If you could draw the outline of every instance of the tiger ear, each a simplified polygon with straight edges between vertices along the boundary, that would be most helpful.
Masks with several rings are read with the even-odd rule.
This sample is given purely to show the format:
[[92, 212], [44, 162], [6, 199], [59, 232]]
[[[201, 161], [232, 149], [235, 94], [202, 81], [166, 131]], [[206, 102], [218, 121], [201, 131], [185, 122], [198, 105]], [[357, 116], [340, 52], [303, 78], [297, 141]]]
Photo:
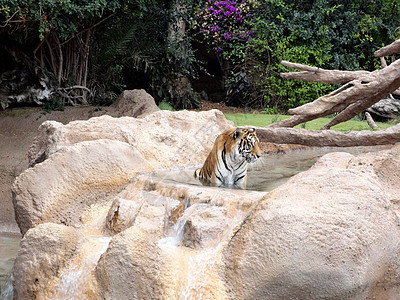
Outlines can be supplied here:
[[256, 131], [255, 128], [250, 128], [247, 130], [251, 133], [254, 133]]
[[235, 140], [239, 137], [241, 133], [241, 129], [239, 128], [237, 128], [233, 134], [233, 139]]

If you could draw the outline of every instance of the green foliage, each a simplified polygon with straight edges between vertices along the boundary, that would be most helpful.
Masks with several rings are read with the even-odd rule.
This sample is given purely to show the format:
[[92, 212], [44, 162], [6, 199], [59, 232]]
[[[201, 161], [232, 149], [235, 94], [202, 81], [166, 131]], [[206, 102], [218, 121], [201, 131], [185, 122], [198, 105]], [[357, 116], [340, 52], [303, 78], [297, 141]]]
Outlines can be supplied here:
[[[328, 0], [306, 1], [279, 1], [265, 0], [256, 13], [257, 17], [253, 22], [255, 34], [253, 39], [254, 59], [258, 64], [249, 73], [253, 73], [255, 69], [267, 69], [268, 73], [255, 82], [255, 86], [265, 89], [263, 94], [267, 104], [271, 107], [277, 107], [283, 110], [307, 103], [333, 90], [336, 86], [293, 80], [283, 80], [278, 73], [294, 71], [281, 65], [280, 61], [285, 60], [323, 68], [351, 70], [361, 69], [374, 70], [377, 62], [372, 53], [383, 45], [391, 42], [390, 36], [400, 24], [400, 16], [399, 5], [392, 1], [334, 1]], [[383, 7], [392, 13], [390, 17], [382, 12]]]
[[62, 101], [59, 97], [55, 97], [48, 100], [43, 104], [42, 108], [45, 113], [49, 113], [52, 111], [64, 111], [65, 107]]
[[174, 111], [174, 108], [167, 102], [163, 101], [159, 103], [158, 106], [160, 110], [163, 110]]
[[139, 12], [144, 10], [151, 0], [146, 1], [140, 0], [127, 0], [123, 1], [115, 0], [93, 0], [89, 1], [75, 0], [63, 0], [59, 1], [49, 0], [43, 0], [39, 1], [33, 0], [0, 0], [0, 14], [4, 20], [9, 20], [8, 24], [21, 32], [37, 32], [40, 40], [44, 39], [45, 35], [52, 31], [57, 32], [58, 38], [62, 41], [66, 40], [82, 29], [93, 25], [101, 19], [125, 8], [129, 5], [133, 7]]
[[[281, 60], [285, 60], [328, 69], [358, 70], [357, 69], [373, 70], [379, 67], [379, 61], [372, 56], [374, 51], [400, 37], [400, 3], [396, 0], [359, 1], [331, 0], [261, 0], [251, 7], [251, 15], [247, 16], [245, 26], [254, 32], [246, 42], [226, 41], [222, 48], [224, 60], [221, 66], [226, 72], [228, 78], [226, 82], [228, 91], [236, 84], [235, 91], [228, 92], [226, 101], [230, 104], [276, 108], [281, 111], [307, 103], [333, 90], [335, 86], [325, 84], [282, 79], [279, 74], [283, 72], [294, 71], [280, 65]], [[221, 35], [212, 35], [211, 28], [208, 32], [208, 42], [211, 48], [221, 40]], [[246, 84], [246, 88], [237, 83], [237, 74], [245, 74], [245, 77], [241, 76], [241, 82]], [[221, 28], [230, 27], [228, 20], [225, 25], [217, 25]], [[223, 17], [219, 22], [226, 21]]]
[[[193, 78], [196, 74], [194, 66], [197, 62], [192, 49], [189, 36], [181, 33], [180, 23], [188, 19], [189, 14], [185, 11], [179, 10], [167, 1], [165, 3], [160, 2], [155, 6], [149, 6], [144, 14], [136, 15], [128, 10], [123, 14], [114, 17], [103, 24], [96, 34], [96, 38], [93, 47], [94, 54], [92, 60], [95, 76], [94, 81], [100, 91], [112, 91], [115, 97], [127, 87], [126, 74], [140, 74], [135, 79], [145, 81], [146, 89], [151, 93], [158, 103], [164, 101], [171, 103], [176, 108], [191, 108], [199, 105], [199, 97], [193, 90], [188, 79]], [[185, 9], [190, 10], [190, 1], [186, 4]]]

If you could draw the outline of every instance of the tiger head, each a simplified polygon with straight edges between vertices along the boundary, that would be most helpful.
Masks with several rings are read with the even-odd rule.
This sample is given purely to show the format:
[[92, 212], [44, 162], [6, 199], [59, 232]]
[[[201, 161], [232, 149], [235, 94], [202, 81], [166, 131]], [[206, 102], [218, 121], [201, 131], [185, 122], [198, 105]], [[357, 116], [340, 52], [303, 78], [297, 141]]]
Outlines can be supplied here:
[[256, 161], [260, 157], [262, 153], [259, 146], [259, 140], [257, 136], [256, 137], [256, 132], [254, 128], [246, 128], [242, 129], [238, 127], [232, 134], [233, 139], [237, 141], [236, 146], [237, 144], [237, 150], [239, 155], [245, 159], [248, 163], [252, 163]]

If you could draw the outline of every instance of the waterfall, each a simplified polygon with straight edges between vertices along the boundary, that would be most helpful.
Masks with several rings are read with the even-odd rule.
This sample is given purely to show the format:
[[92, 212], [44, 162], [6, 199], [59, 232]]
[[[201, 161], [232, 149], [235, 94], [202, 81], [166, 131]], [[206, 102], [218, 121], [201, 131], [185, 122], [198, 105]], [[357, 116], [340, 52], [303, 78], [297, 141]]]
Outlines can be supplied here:
[[100, 257], [107, 250], [111, 238], [107, 237], [87, 236], [84, 241], [77, 250], [76, 254], [69, 262], [64, 269], [62, 269], [58, 278], [55, 282], [46, 288], [46, 295], [44, 298], [59, 300], [74, 299], [91, 299], [92, 291], [94, 295], [97, 288], [93, 273]]
[[0, 286], [0, 299], [5, 300], [12, 300], [13, 298], [13, 285], [12, 287], [13, 275], [11, 271], [10, 273], [9, 273], [3, 277], [5, 279], [1, 281]]
[[185, 226], [192, 213], [198, 213], [204, 209], [204, 212], [211, 207], [203, 204], [197, 204], [198, 210], [186, 211], [171, 228], [166, 228], [167, 236], [159, 240], [158, 245], [162, 250], [167, 260], [170, 267], [168, 276], [175, 281], [172, 285], [171, 289], [175, 299], [183, 300], [190, 299], [227, 299], [226, 291], [220, 287], [225, 286], [221, 281], [220, 277], [217, 273], [218, 265], [221, 263], [223, 250], [225, 246], [229, 241], [235, 228], [242, 220], [245, 214], [240, 208], [240, 204], [233, 215], [225, 219], [225, 223], [221, 223], [219, 229], [221, 230], [217, 236], [208, 240], [209, 236], [202, 236], [207, 241], [202, 241], [200, 246], [193, 248], [186, 247], [182, 244], [185, 234]]

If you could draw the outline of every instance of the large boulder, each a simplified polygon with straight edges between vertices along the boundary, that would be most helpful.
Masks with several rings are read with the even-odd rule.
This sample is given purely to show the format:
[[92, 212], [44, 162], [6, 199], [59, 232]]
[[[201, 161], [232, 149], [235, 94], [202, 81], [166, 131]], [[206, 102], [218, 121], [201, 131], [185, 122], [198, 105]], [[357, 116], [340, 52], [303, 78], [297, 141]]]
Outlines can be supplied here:
[[139, 173], [148, 172], [157, 167], [176, 167], [184, 165], [201, 163], [209, 152], [216, 137], [220, 132], [232, 126], [231, 122], [226, 120], [221, 112], [215, 110], [201, 113], [185, 111], [179, 112], [159, 111], [139, 120], [131, 117], [115, 118], [108, 116], [97, 117], [86, 121], [76, 121], [65, 125], [52, 121], [44, 122], [39, 129], [39, 134], [30, 150], [31, 163], [34, 167], [23, 172], [16, 180], [13, 187], [13, 200], [17, 222], [23, 234], [30, 228], [44, 222], [52, 222], [69, 225], [80, 225], [82, 213], [94, 203], [104, 201], [107, 195], [113, 196]]
[[82, 215], [92, 204], [106, 199], [108, 194], [118, 190], [132, 180], [138, 172], [151, 171], [151, 166], [138, 151], [129, 144], [113, 140], [98, 140], [83, 142], [64, 148], [42, 163], [38, 164], [22, 173], [15, 181], [13, 187], [13, 201], [16, 214], [16, 220], [23, 235], [27, 230], [41, 223], [50, 222], [75, 226], [80, 224]]
[[349, 154], [336, 153], [326, 155], [312, 168], [293, 177], [285, 184], [268, 194], [237, 230], [224, 252], [225, 269], [224, 274], [230, 299], [397, 299], [400, 294], [400, 230], [397, 206], [393, 205], [400, 200], [398, 168], [400, 161], [400, 146], [392, 150], [356, 157]]
[[[13, 187], [13, 200], [18, 223], [24, 236], [24, 246], [14, 272], [18, 278], [14, 284], [18, 294], [17, 299], [39, 299], [57, 295], [61, 290], [82, 299], [86, 297], [98, 298], [97, 289], [92, 279], [87, 290], [85, 285], [75, 282], [69, 282], [74, 275], [68, 272], [82, 272], [71, 266], [60, 268], [66, 265], [66, 261], [62, 255], [66, 254], [74, 257], [75, 264], [81, 265], [83, 261], [91, 260], [94, 265], [84, 270], [89, 278], [93, 272], [99, 256], [107, 249], [100, 248], [95, 254], [86, 249], [86, 242], [82, 242], [73, 254], [68, 246], [63, 247], [63, 236], [58, 233], [60, 228], [68, 228], [88, 238], [115, 235], [105, 256], [104, 264], [109, 267], [115, 254], [112, 249], [126, 249], [118, 245], [129, 245], [129, 232], [146, 233], [146, 235], [134, 235], [133, 240], [137, 241], [135, 253], [144, 253], [139, 268], [128, 272], [139, 272], [145, 262], [151, 268], [158, 264], [156, 259], [149, 264], [147, 260], [148, 254], [146, 246], [153, 247], [155, 242], [164, 236], [165, 216], [167, 210], [175, 210], [186, 199], [184, 189], [169, 188], [169, 195], [152, 191], [147, 184], [135, 179], [138, 174], [151, 172], [155, 167], [179, 166], [202, 162], [210, 150], [217, 135], [233, 125], [223, 117], [221, 112], [214, 110], [200, 113], [187, 111], [179, 112], [160, 111], [141, 119], [126, 117], [117, 119], [107, 116], [93, 118], [88, 121], [76, 121], [66, 125], [55, 122], [46, 122], [41, 126], [39, 134], [31, 150], [31, 157], [35, 157], [31, 168], [22, 173], [17, 179]], [[105, 271], [100, 291], [112, 295], [124, 293], [129, 296], [133, 290], [116, 291], [114, 280], [108, 287], [107, 278], [113, 279], [124, 269], [115, 264], [111, 264], [112, 269]], [[44, 267], [43, 272], [50, 282], [42, 282], [39, 267], [46, 257], [52, 260], [48, 271]], [[37, 251], [45, 257], [36, 264], [36, 258], [29, 267], [29, 258], [34, 258]], [[38, 273], [39, 285], [32, 284], [33, 275], [22, 276], [23, 271], [29, 274]], [[41, 235], [44, 227], [46, 238], [36, 238], [37, 234]], [[73, 290], [59, 288], [63, 284], [68, 284]], [[54, 239], [54, 248], [46, 241]], [[132, 191], [127, 188], [130, 181], [133, 185]], [[150, 238], [147, 242], [139, 243], [139, 240]], [[53, 278], [57, 271], [60, 278]], [[76, 286], [81, 288], [79, 297]], [[122, 260], [122, 254], [114, 257]], [[127, 266], [131, 266], [128, 259]]]
[[58, 273], [61, 268], [65, 263], [75, 252], [77, 247], [83, 236], [77, 229], [67, 226], [49, 223], [45, 223], [37, 226], [29, 231], [22, 240], [14, 266], [14, 299], [44, 299], [43, 294], [47, 285]]
[[140, 89], [141, 90], [124, 90], [121, 94], [113, 103], [109, 108], [113, 117], [129, 116], [134, 117], [142, 117], [149, 114], [160, 110], [156, 104], [153, 97], [144, 90]]
[[198, 164], [203, 161], [211, 149], [216, 137], [224, 130], [233, 127], [233, 123], [225, 119], [224, 115], [218, 109], [205, 112], [179, 111], [181, 112], [159, 111], [140, 119], [129, 117], [114, 118], [106, 115], [89, 119], [88, 121], [75, 121], [65, 125], [52, 121], [46, 121], [40, 126], [38, 135], [30, 149], [28, 155], [31, 166], [44, 160], [62, 148], [84, 141], [89, 141], [101, 139], [117, 140], [131, 145], [137, 149], [147, 161], [155, 167], [176, 167], [191, 164]]

